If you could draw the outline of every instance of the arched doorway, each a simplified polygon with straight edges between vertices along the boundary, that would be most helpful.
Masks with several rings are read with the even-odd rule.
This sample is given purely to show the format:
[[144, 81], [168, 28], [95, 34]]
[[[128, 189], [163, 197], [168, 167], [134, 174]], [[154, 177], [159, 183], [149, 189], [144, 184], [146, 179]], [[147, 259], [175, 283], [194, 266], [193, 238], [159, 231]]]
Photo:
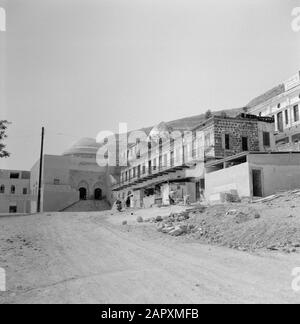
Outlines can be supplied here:
[[79, 196], [80, 200], [86, 200], [90, 199], [90, 195], [89, 186], [87, 182], [83, 180], [79, 182], [77, 187], [79, 192]]
[[96, 188], [94, 191], [94, 199], [97, 200], [102, 200], [102, 190], [100, 188]]
[[82, 187], [80, 189], [79, 187], [80, 200], [86, 200], [87, 198], [87, 192], [86, 188]]
[[129, 191], [127, 195], [126, 202], [126, 207], [129, 208], [131, 204], [131, 191]]

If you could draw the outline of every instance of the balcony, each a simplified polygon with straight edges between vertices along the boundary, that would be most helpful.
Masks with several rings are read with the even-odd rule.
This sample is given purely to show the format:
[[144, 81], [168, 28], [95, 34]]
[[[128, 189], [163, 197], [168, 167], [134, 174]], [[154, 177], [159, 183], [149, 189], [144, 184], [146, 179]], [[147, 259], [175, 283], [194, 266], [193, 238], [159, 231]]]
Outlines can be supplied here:
[[130, 179], [129, 180], [121, 181], [112, 187], [112, 191], [117, 191], [125, 189], [130, 186], [138, 185], [138, 184], [157, 178], [161, 176], [167, 175], [171, 173], [175, 173], [178, 171], [184, 170], [189, 168], [191, 167], [185, 164], [181, 164], [179, 165], [170, 166], [164, 167], [152, 167], [151, 171], [140, 175]]
[[296, 152], [300, 151], [300, 142], [296, 143], [290, 143], [282, 144], [277, 146], [277, 150], [280, 152], [285, 152], [290, 151], [288, 152], [293, 152], [297, 151]]

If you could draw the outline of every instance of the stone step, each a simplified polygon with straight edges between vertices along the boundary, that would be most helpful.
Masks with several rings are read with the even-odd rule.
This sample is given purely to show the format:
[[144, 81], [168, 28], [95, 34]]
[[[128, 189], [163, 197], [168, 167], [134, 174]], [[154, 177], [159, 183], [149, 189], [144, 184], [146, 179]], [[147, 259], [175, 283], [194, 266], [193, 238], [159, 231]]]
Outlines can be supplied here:
[[81, 200], [62, 210], [64, 212], [79, 212], [98, 211], [102, 211], [111, 209], [109, 203], [105, 200]]

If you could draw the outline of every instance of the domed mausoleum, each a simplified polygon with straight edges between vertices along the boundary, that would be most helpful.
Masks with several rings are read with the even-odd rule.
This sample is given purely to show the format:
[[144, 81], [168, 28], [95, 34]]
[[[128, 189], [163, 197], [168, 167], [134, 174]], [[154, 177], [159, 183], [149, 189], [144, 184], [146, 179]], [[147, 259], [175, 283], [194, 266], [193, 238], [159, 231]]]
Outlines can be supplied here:
[[92, 138], [82, 138], [77, 142], [73, 145], [72, 145], [70, 149], [66, 150], [63, 154], [63, 156], [81, 157], [84, 158], [92, 158], [96, 159], [96, 155], [98, 150], [101, 146], [102, 144], [96, 142], [96, 139]]

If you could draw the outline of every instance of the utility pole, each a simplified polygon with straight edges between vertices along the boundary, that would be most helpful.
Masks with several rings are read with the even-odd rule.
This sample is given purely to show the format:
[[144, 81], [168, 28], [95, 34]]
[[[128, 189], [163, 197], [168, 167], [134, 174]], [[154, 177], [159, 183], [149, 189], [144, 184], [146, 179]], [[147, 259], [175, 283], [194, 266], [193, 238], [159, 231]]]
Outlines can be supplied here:
[[42, 127], [41, 140], [41, 146], [40, 157], [39, 174], [38, 194], [37, 207], [37, 212], [40, 213], [41, 211], [41, 195], [42, 183], [43, 165], [43, 159], [44, 141], [44, 127]]

